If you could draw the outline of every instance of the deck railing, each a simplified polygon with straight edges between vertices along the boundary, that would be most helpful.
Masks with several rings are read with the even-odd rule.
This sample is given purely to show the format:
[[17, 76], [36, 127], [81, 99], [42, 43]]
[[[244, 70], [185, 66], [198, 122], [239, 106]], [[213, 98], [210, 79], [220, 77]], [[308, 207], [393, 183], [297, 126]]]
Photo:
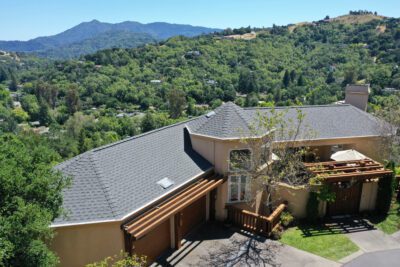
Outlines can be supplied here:
[[267, 236], [271, 233], [274, 228], [279, 224], [280, 220], [280, 216], [282, 212], [283, 212], [285, 208], [285, 204], [280, 204], [273, 212], [270, 216], [263, 216], [256, 213], [250, 212], [251, 211], [241, 209], [234, 206], [227, 206], [228, 214], [228, 221], [234, 225], [245, 230], [259, 234]]

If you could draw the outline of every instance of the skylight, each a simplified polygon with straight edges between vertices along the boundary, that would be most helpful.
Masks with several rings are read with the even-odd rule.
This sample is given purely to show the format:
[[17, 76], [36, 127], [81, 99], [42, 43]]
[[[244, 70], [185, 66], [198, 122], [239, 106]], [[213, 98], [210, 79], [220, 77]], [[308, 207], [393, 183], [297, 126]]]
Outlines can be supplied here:
[[162, 179], [157, 182], [157, 184], [161, 186], [164, 189], [166, 189], [170, 187], [174, 184], [174, 181], [173, 181], [167, 177], [166, 177]]
[[213, 116], [217, 114], [213, 111], [212, 111], [206, 114], [207, 119], [208, 118], [212, 117]]

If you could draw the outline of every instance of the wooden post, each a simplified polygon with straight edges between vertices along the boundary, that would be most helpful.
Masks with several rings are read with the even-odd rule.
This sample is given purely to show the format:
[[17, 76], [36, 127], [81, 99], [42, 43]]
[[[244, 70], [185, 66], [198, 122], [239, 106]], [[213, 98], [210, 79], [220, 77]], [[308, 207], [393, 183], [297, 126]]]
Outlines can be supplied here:
[[175, 214], [175, 245], [176, 249], [180, 249], [182, 245], [181, 243], [182, 235], [182, 230], [181, 228], [183, 224], [183, 213], [181, 212], [179, 212]]

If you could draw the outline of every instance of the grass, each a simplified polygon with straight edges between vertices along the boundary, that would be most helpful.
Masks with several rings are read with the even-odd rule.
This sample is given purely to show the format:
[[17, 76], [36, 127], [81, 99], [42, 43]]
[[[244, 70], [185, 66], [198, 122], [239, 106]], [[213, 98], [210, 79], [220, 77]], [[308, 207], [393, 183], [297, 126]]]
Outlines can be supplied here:
[[371, 223], [372, 223], [378, 228], [387, 234], [392, 234], [400, 230], [400, 203], [397, 201], [393, 201], [391, 205], [391, 207], [387, 216], [383, 217], [375, 216], [370, 217], [369, 219]]
[[283, 243], [308, 252], [321, 256], [328, 259], [337, 261], [359, 250], [359, 248], [348, 238], [337, 229], [332, 229], [323, 225], [315, 226], [305, 225], [291, 228], [284, 232], [280, 241]]

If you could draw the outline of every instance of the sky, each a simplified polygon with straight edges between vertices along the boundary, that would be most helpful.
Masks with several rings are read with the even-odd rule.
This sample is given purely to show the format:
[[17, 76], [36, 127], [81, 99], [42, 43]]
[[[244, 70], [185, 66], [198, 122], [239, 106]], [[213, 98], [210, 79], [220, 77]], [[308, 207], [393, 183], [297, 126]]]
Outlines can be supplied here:
[[400, 0], [267, 0], [122, 0], [0, 0], [0, 40], [26, 40], [41, 36], [46, 36], [56, 34], [68, 29], [82, 22], [96, 19], [100, 21], [113, 23], [130, 20], [144, 23], [155, 22], [166, 22], [218, 28], [235, 28], [243, 26], [262, 27], [268, 27], [273, 24], [284, 25], [297, 22], [318, 20], [328, 15], [332, 17], [345, 14], [350, 10], [365, 10], [376, 11], [383, 16], [400, 17]]

